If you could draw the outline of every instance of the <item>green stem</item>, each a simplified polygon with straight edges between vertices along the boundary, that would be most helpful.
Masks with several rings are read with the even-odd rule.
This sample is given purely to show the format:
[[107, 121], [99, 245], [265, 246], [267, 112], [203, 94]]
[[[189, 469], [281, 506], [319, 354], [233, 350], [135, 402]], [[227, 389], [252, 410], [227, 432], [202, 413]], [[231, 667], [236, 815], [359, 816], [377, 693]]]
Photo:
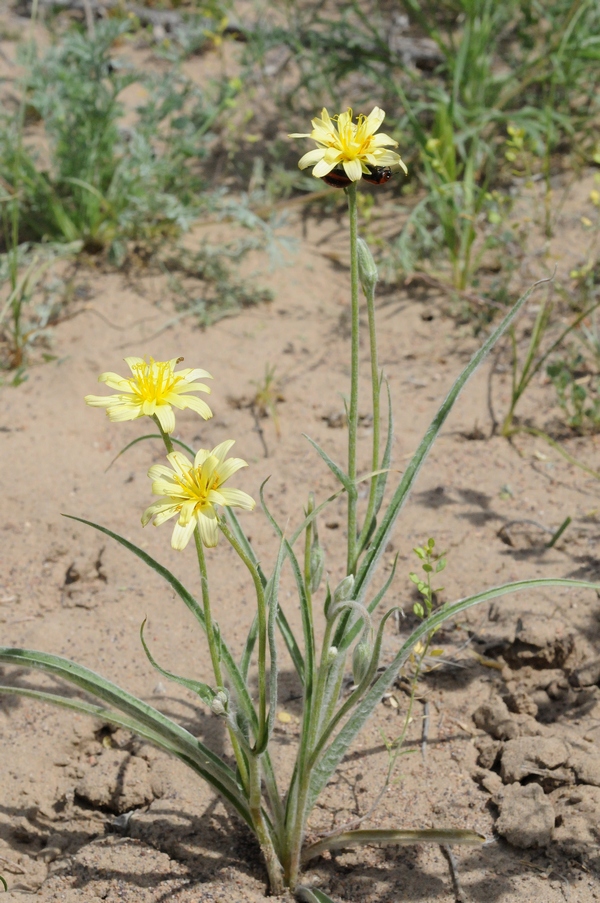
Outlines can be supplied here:
[[164, 431], [160, 422], [156, 414], [153, 414], [152, 418], [159, 430], [164, 443], [167, 450], [167, 454], [171, 453], [175, 450], [170, 435]]
[[300, 871], [302, 846], [304, 835], [309, 786], [310, 771], [299, 763], [298, 776], [298, 787], [294, 822], [289, 835], [289, 849], [286, 856], [286, 882], [289, 888], [293, 891], [297, 885]]
[[206, 631], [213, 670], [217, 687], [224, 687], [223, 679], [220, 662], [219, 645], [212, 617], [210, 601], [206, 563], [202, 541], [198, 527], [194, 529], [194, 536], [200, 573], [203, 608], [205, 619]]
[[261, 782], [259, 762], [257, 757], [250, 755], [248, 760], [249, 766], [249, 806], [255, 832], [265, 859], [269, 880], [271, 895], [280, 896], [284, 894], [283, 872], [281, 864], [274, 847], [271, 836], [263, 815], [261, 804]]
[[[380, 436], [380, 409], [381, 379], [379, 371], [374, 302], [375, 291], [374, 286], [365, 292], [367, 304], [370, 348], [372, 397], [373, 429], [372, 456], [371, 468], [373, 472], [379, 470]], [[375, 511], [378, 481], [378, 477], [372, 477], [370, 484], [370, 489], [367, 510], [358, 545], [359, 551], [365, 545]]]
[[259, 697], [259, 723], [256, 741], [257, 745], [261, 745], [267, 726], [266, 706], [267, 702], [266, 666], [267, 630], [267, 611], [263, 585], [258, 572], [252, 561], [223, 520], [219, 520], [219, 527], [226, 538], [250, 572], [254, 582], [257, 601], [258, 633], [258, 675]]
[[350, 400], [348, 414], [348, 474], [350, 485], [348, 492], [347, 545], [347, 575], [354, 574], [356, 569], [357, 517], [357, 490], [356, 486], [357, 466], [356, 462], [357, 452], [358, 392], [359, 380], [359, 284], [357, 238], [357, 189], [355, 183], [351, 183], [346, 190], [348, 202], [350, 225], [351, 294], [351, 379]]
[[[234, 549], [249, 571], [252, 577], [256, 593], [260, 637], [264, 636], [266, 645], [267, 639], [266, 621], [267, 617], [263, 583], [258, 568], [234, 535], [224, 520], [219, 520], [219, 526], [223, 534]], [[276, 832], [282, 833], [285, 815], [268, 750], [261, 758], [263, 766], [266, 788], [276, 826]], [[266, 652], [259, 640], [259, 688], [266, 699]], [[260, 706], [259, 724], [256, 733], [256, 744], [261, 746], [267, 729], [266, 704]], [[260, 676], [261, 672], [260, 660], [262, 660], [262, 685]]]
[[322, 647], [320, 665], [317, 678], [317, 682], [313, 705], [313, 715], [308, 735], [307, 748], [310, 756], [314, 745], [318, 731], [323, 721], [323, 714], [321, 711], [323, 704], [327, 682], [327, 678], [332, 664], [328, 661], [331, 644], [331, 635], [335, 621], [331, 617], [327, 622]]
[[[206, 632], [217, 689], [225, 686], [221, 669], [219, 649], [211, 611], [206, 564], [199, 528], [195, 526], [194, 535], [201, 580], [201, 588]], [[245, 758], [237, 737], [229, 723], [229, 734], [236, 761], [244, 788], [248, 786], [248, 771]]]

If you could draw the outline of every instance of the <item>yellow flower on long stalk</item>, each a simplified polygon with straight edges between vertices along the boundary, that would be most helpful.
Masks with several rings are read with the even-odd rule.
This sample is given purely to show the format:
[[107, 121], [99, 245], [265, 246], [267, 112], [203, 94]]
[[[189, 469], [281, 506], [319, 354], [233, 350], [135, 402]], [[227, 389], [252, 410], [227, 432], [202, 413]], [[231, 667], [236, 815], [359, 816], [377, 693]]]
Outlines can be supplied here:
[[240, 468], [247, 466], [247, 462], [238, 458], [225, 459], [235, 440], [226, 440], [211, 450], [202, 449], [197, 452], [193, 463], [183, 454], [177, 451], [167, 455], [171, 468], [161, 464], [152, 466], [147, 475], [153, 480], [152, 493], [163, 496], [145, 510], [141, 520], [144, 527], [151, 519], [156, 527], [176, 515], [180, 515], [172, 533], [171, 545], [175, 550], [184, 550], [198, 525], [202, 543], [208, 547], [216, 547], [218, 539], [218, 522], [215, 505], [230, 506], [251, 510], [255, 507], [255, 502], [246, 492], [222, 486]]
[[376, 134], [385, 117], [385, 112], [376, 106], [367, 117], [360, 113], [354, 122], [352, 108], [332, 118], [324, 107], [320, 117], [312, 120], [313, 131], [308, 134], [291, 133], [290, 138], [310, 138], [317, 142], [318, 147], [304, 155], [297, 164], [301, 170], [314, 165], [312, 175], [317, 178], [324, 178], [334, 169], [341, 166], [349, 180], [356, 183], [364, 175], [371, 175], [373, 168], [399, 165], [406, 172], [406, 167], [399, 154], [387, 148], [397, 147], [397, 142], [385, 133]]
[[193, 392], [210, 393], [210, 388], [197, 380], [204, 378], [212, 379], [211, 375], [203, 369], [185, 369], [175, 372], [175, 366], [182, 361], [182, 357], [159, 363], [150, 357], [148, 362], [138, 357], [126, 357], [125, 361], [131, 370], [132, 378], [124, 378], [113, 372], [105, 372], [100, 375], [99, 381], [118, 391], [118, 395], [109, 396], [86, 395], [84, 400], [88, 405], [105, 408], [110, 421], [128, 421], [144, 416], [156, 416], [164, 432], [171, 433], [175, 427], [175, 416], [172, 408], [193, 410], [206, 420], [212, 417], [212, 411], [203, 400], [186, 393]]

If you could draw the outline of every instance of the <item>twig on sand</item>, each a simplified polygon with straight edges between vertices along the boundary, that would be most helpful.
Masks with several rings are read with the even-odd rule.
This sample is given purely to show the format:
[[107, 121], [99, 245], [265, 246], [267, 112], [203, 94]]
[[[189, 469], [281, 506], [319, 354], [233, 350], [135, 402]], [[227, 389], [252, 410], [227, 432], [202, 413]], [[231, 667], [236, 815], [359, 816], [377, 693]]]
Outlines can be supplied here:
[[449, 846], [444, 844], [439, 846], [448, 863], [450, 873], [455, 897], [456, 903], [467, 903], [467, 899], [461, 886], [458, 875], [457, 863]]
[[421, 745], [422, 760], [425, 762], [427, 753], [427, 746], [430, 722], [429, 713], [429, 703], [426, 699], [423, 704], [422, 732]]

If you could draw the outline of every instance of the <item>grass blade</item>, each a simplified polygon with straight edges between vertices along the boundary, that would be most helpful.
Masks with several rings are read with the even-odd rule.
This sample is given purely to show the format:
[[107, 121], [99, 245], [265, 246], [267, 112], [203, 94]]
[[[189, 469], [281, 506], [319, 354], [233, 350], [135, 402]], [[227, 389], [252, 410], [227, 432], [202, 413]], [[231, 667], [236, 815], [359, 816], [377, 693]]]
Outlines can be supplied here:
[[27, 688], [0, 686], [0, 694], [14, 694], [33, 699], [78, 712], [125, 729], [180, 759], [197, 773], [227, 799], [251, 828], [252, 826], [249, 810], [245, 805], [241, 806], [239, 797], [231, 794], [229, 787], [217, 778], [162, 734], [152, 730], [138, 721], [106, 708], [75, 699], [70, 699], [54, 693], [48, 693]]
[[306, 848], [301, 856], [304, 863], [328, 850], [337, 850], [372, 844], [383, 845], [409, 845], [419, 843], [479, 845], [485, 841], [485, 836], [470, 830], [454, 829], [395, 830], [377, 829], [367, 829], [346, 832], [326, 838]]
[[316, 765], [312, 776], [309, 797], [309, 810], [313, 806], [317, 798], [328, 782], [352, 742], [372, 713], [384, 693], [396, 678], [400, 669], [409, 657], [412, 649], [421, 638], [439, 627], [443, 622], [461, 612], [479, 603], [522, 590], [558, 586], [581, 589], [589, 589], [600, 590], [600, 584], [595, 584], [563, 578], [539, 578], [510, 583], [495, 587], [466, 598], [437, 611], [419, 625], [408, 638], [394, 658], [361, 701]]
[[320, 889], [305, 885], [301, 885], [296, 888], [295, 894], [296, 900], [301, 901], [301, 903], [337, 903], [333, 899]]
[[[105, 473], [109, 470], [118, 459], [130, 449], [137, 444], [143, 441], [151, 439], [159, 439], [162, 441], [163, 437], [159, 434], [146, 434], [148, 435], [141, 436], [133, 440], [120, 450], [118, 454], [114, 457], [106, 468]], [[195, 452], [185, 443], [175, 438], [171, 437], [171, 442], [179, 446], [189, 453], [193, 457], [195, 456]]]
[[346, 491], [351, 491], [353, 484], [346, 473], [339, 467], [315, 441], [305, 434], [303, 434], [335, 476], [342, 485]]
[[240, 805], [245, 806], [245, 801], [237, 784], [235, 773], [214, 753], [190, 733], [157, 710], [91, 670], [59, 656], [25, 649], [0, 647], [0, 662], [41, 671], [63, 679], [120, 711], [140, 725], [159, 735], [163, 736], [175, 747], [194, 761], [221, 783], [229, 789], [229, 793], [238, 799]]
[[192, 679], [184, 678], [162, 668], [154, 659], [145, 641], [143, 633], [147, 618], [143, 620], [140, 629], [140, 639], [145, 653], [151, 665], [162, 675], [167, 679], [180, 685], [191, 691], [201, 699], [206, 705], [210, 706], [216, 694], [212, 688], [206, 684]]
[[545, 279], [535, 283], [517, 302], [477, 352], [456, 380], [446, 398], [438, 410], [410, 462], [365, 555], [357, 573], [356, 584], [356, 598], [361, 601], [389, 539], [396, 520], [414, 484], [415, 480], [458, 396], [467, 382], [505, 331], [509, 327], [536, 287], [549, 281]]
[[[107, 528], [90, 521], [71, 515], [64, 516], [92, 527], [102, 533], [117, 541], [159, 574], [172, 587], [192, 613], [204, 631], [205, 623], [204, 614], [198, 602], [176, 577], [166, 568], [137, 546]], [[257, 717], [245, 683], [234, 659], [226, 643], [221, 637], [221, 653], [224, 664], [238, 701], [250, 723], [255, 727], [257, 723]]]

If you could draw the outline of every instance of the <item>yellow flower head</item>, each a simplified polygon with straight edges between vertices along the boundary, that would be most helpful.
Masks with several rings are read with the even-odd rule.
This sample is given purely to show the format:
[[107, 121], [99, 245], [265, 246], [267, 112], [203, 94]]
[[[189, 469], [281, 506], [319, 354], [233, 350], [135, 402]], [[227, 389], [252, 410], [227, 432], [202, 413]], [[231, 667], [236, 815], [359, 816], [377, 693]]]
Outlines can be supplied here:
[[153, 465], [147, 475], [153, 480], [151, 492], [162, 497], [145, 510], [141, 520], [144, 526], [151, 520], [158, 526], [175, 515], [179, 515], [171, 540], [172, 547], [177, 550], [185, 549], [197, 525], [203, 544], [208, 547], [216, 547], [218, 539], [218, 524], [215, 505], [231, 506], [252, 510], [256, 503], [247, 493], [236, 489], [224, 488], [223, 484], [236, 472], [248, 464], [240, 458], [225, 459], [235, 440], [226, 440], [211, 450], [201, 449], [196, 455], [193, 463], [183, 454], [176, 451], [167, 455], [171, 468], [164, 465]]
[[363, 174], [370, 174], [372, 170], [368, 167], [392, 166], [398, 165], [407, 173], [406, 167], [399, 155], [387, 148], [397, 146], [397, 142], [385, 134], [375, 134], [385, 118], [385, 112], [376, 106], [368, 116], [360, 114], [354, 123], [352, 108], [331, 119], [325, 107], [321, 113], [321, 118], [312, 119], [313, 131], [309, 134], [290, 134], [290, 138], [310, 138], [316, 141], [318, 147], [304, 155], [297, 164], [301, 170], [314, 165], [312, 176], [321, 179], [341, 164], [347, 177], [353, 182], [360, 180]]
[[184, 369], [175, 373], [175, 366], [182, 361], [182, 357], [159, 363], [152, 358], [148, 362], [138, 357], [126, 357], [125, 361], [131, 370], [132, 378], [124, 378], [113, 372], [105, 372], [100, 375], [99, 381], [118, 391], [118, 395], [108, 396], [87, 395], [84, 400], [88, 405], [106, 408], [106, 412], [111, 421], [129, 421], [145, 415], [150, 416], [156, 415], [164, 432], [171, 433], [175, 427], [175, 418], [172, 407], [180, 409], [190, 408], [206, 420], [212, 417], [212, 411], [203, 400], [184, 393], [191, 392], [211, 393], [209, 387], [196, 381], [201, 378], [213, 378], [203, 369]]

